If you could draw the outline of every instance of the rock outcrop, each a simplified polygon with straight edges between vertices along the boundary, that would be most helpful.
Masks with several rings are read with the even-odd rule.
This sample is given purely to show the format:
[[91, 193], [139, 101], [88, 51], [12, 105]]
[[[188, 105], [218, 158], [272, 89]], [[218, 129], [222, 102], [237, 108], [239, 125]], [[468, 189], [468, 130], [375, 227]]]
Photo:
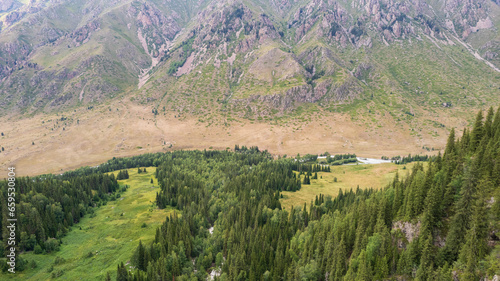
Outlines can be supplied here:
[[392, 229], [395, 230], [400, 230], [403, 234], [405, 237], [406, 241], [398, 241], [398, 247], [402, 248], [406, 247], [406, 242], [410, 243], [419, 236], [420, 232], [421, 223], [420, 221], [415, 224], [409, 223], [411, 222], [398, 221], [393, 224]]

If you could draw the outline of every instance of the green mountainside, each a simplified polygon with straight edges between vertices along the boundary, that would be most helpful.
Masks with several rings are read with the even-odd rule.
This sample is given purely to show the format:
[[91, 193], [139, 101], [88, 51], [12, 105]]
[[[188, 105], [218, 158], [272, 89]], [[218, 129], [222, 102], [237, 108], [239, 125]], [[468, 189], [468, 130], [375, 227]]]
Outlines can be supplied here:
[[2, 9], [0, 39], [0, 93], [2, 114], [48, 112], [67, 110], [77, 106], [89, 106], [121, 97], [126, 97], [155, 109], [165, 109], [190, 114], [201, 115], [222, 113], [247, 118], [289, 115], [302, 106], [334, 111], [365, 113], [389, 112], [395, 122], [410, 116], [447, 115], [451, 109], [481, 108], [498, 101], [500, 89], [500, 6], [494, 1], [422, 1], [357, 0], [341, 1], [223, 1], [75, 1], [33, 1], [29, 3], [13, 2]]

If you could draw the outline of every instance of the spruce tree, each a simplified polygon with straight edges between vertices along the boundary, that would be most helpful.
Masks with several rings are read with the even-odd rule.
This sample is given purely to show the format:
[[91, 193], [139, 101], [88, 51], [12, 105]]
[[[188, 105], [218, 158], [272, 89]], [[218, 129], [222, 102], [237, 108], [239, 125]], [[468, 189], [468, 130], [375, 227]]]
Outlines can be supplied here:
[[127, 281], [128, 279], [128, 273], [122, 261], [118, 266], [117, 269], [117, 276], [116, 280], [119, 281]]
[[448, 138], [445, 150], [444, 157], [445, 157], [450, 154], [454, 154], [455, 152], [455, 130], [456, 129], [452, 128], [448, 137]]
[[310, 184], [310, 179], [308, 174], [306, 174], [303, 181], [303, 184], [308, 185]]
[[355, 281], [367, 281], [372, 280], [373, 275], [370, 263], [367, 261], [366, 257], [366, 253], [364, 249], [363, 249], [360, 254], [358, 258], [359, 266]]
[[145, 250], [141, 240], [139, 242], [138, 250], [137, 263], [138, 269], [143, 270], [143, 272], [146, 268], [145, 257]]
[[465, 280], [474, 280], [478, 278], [477, 272], [476, 271], [480, 260], [486, 255], [488, 246], [487, 247], [488, 225], [488, 210], [486, 207], [486, 194], [488, 194], [488, 188], [491, 184], [488, 180], [482, 180], [478, 187], [479, 196], [475, 202], [474, 211], [472, 218], [471, 227], [467, 232], [464, 245], [461, 249], [458, 261], [465, 266], [465, 269], [462, 277]]
[[484, 124], [484, 131], [485, 135], [489, 138], [493, 137], [494, 132], [493, 131], [493, 124], [494, 112], [492, 107], [490, 107], [487, 114]]
[[332, 280], [341, 280], [343, 276], [346, 272], [347, 258], [347, 252], [344, 237], [342, 237], [341, 241], [335, 246], [335, 250], [333, 254], [334, 261], [332, 265], [333, 265], [332, 276]]
[[423, 245], [422, 253], [420, 261], [420, 265], [417, 271], [416, 280], [424, 281], [430, 279], [430, 274], [433, 270], [435, 251], [433, 242], [433, 238], [431, 233], [427, 233], [426, 237], [422, 237]]
[[473, 205], [475, 200], [476, 186], [476, 182], [477, 166], [475, 165], [475, 161], [469, 161], [468, 168], [465, 175], [466, 179], [460, 191], [460, 200], [455, 205], [455, 213], [450, 222], [450, 228], [446, 239], [447, 243], [443, 249], [444, 257], [446, 261], [451, 262], [457, 259], [461, 245], [463, 242], [466, 231], [469, 227], [473, 209]]
[[473, 153], [475, 151], [484, 135], [483, 118], [482, 111], [479, 111], [476, 117], [476, 118], [470, 137], [471, 141], [470, 142], [470, 149]]

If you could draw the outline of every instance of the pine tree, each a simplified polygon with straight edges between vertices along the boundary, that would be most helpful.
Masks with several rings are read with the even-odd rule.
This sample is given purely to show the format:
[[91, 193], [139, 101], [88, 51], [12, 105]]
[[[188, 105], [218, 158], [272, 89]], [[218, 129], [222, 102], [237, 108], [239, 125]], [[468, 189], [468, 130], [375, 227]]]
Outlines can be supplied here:
[[479, 111], [476, 117], [476, 120], [472, 129], [470, 138], [471, 138], [470, 144], [470, 148], [472, 152], [474, 152], [478, 146], [484, 134], [483, 119], [482, 111]]
[[116, 280], [119, 281], [127, 281], [128, 279], [128, 273], [122, 261], [121, 264], [118, 265], [117, 272], [117, 276]]
[[464, 245], [461, 249], [458, 261], [466, 267], [462, 276], [463, 280], [477, 280], [478, 276], [476, 271], [480, 260], [486, 255], [488, 247], [486, 241], [488, 234], [488, 215], [485, 201], [488, 187], [492, 184], [484, 179], [478, 186], [478, 188], [480, 195], [475, 204], [471, 227], [467, 232]]
[[450, 227], [446, 240], [447, 242], [443, 250], [445, 260], [452, 263], [458, 256], [461, 245], [463, 243], [466, 231], [469, 227], [475, 198], [476, 186], [476, 181], [477, 167], [474, 161], [469, 161], [468, 168], [465, 175], [466, 179], [460, 191], [460, 200], [455, 205], [457, 210], [451, 220]]
[[493, 137], [494, 132], [493, 131], [493, 124], [494, 112], [492, 107], [490, 107], [487, 114], [484, 124], [484, 130], [485, 135], [489, 138]]
[[358, 258], [359, 266], [355, 281], [367, 281], [372, 280], [372, 276], [373, 276], [370, 263], [367, 261], [366, 257], [366, 253], [364, 249], [363, 249], [360, 254]]
[[138, 250], [137, 265], [138, 269], [143, 270], [143, 271], [146, 270], [145, 254], [145, 250], [141, 240], [139, 242]]

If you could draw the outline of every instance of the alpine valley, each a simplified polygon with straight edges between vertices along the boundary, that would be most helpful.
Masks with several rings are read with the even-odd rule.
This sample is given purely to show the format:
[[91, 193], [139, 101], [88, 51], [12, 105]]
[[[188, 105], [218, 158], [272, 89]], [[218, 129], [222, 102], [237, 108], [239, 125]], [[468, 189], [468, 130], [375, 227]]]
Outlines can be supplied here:
[[500, 277], [500, 0], [101, 0], [0, 0], [0, 180], [1, 237], [0, 280], [273, 280], [370, 281], [381, 280], [490, 281]]
[[0, 140], [2, 164], [18, 163], [22, 174], [53, 172], [86, 165], [94, 165], [112, 157], [183, 148], [227, 148], [235, 144], [258, 145], [276, 154], [319, 153], [326, 151], [347, 152], [379, 157], [444, 149], [447, 132], [454, 127], [461, 129], [473, 121], [473, 112], [498, 104], [500, 89], [500, 7], [498, 1], [384, 1], [380, 0], [320, 1], [201, 1], [74, 1], [2, 1], [0, 13], [0, 111], [3, 136]]

